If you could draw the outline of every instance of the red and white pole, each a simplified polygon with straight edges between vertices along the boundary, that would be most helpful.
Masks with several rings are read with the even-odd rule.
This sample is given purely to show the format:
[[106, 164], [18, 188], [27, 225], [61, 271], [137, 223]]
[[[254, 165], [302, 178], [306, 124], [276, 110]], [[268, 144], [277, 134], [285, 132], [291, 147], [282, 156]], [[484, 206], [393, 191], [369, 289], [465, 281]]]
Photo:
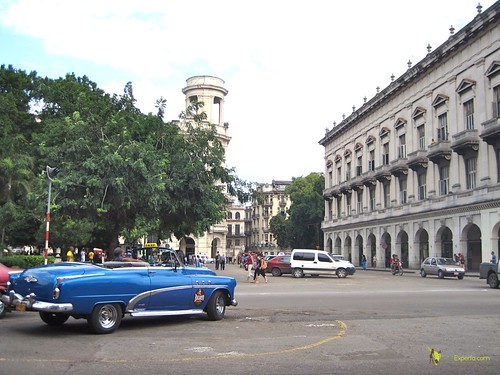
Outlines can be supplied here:
[[45, 239], [44, 260], [44, 264], [47, 265], [48, 261], [49, 240], [50, 226], [50, 213], [51, 193], [51, 189], [52, 181], [50, 177], [49, 177], [48, 198], [47, 208], [46, 219], [46, 228]]

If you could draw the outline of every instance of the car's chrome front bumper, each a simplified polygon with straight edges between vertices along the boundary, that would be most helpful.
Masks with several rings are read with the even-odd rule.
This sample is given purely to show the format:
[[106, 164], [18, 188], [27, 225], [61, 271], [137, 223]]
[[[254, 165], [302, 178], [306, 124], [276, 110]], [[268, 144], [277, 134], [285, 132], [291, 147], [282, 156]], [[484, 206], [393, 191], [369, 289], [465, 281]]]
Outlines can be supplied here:
[[69, 312], [73, 311], [73, 305], [70, 303], [51, 303], [39, 301], [36, 301], [36, 297], [33, 293], [25, 297], [24, 297], [17, 293], [11, 291], [7, 294], [2, 295], [0, 299], [2, 303], [9, 308], [19, 310], [19, 306], [24, 305], [24, 310], [29, 310], [49, 312], [56, 313], [65, 312]]

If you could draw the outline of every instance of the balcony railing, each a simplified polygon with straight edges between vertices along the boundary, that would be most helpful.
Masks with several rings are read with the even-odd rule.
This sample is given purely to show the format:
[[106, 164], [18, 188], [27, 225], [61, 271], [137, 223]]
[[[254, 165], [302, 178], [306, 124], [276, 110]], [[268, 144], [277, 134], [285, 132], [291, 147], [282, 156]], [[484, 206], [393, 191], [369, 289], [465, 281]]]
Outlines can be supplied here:
[[451, 146], [452, 150], [460, 155], [464, 155], [468, 150], [472, 150], [477, 151], [479, 147], [480, 138], [478, 134], [478, 129], [471, 129], [469, 130], [465, 130], [454, 135], [452, 137], [453, 140]]

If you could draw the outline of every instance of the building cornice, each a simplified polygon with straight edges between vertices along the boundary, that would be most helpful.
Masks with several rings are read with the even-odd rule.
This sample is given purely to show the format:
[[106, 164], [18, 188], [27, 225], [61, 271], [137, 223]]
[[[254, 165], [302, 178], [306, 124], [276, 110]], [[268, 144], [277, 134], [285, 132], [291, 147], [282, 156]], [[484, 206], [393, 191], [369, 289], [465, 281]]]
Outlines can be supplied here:
[[500, 10], [500, 2], [497, 2], [484, 12], [477, 14], [475, 18], [458, 32], [450, 36], [445, 42], [432, 52], [428, 53], [419, 63], [410, 68], [400, 77], [365, 103], [332, 129], [328, 131], [325, 135], [319, 142], [320, 145], [325, 146], [331, 141], [350, 128], [361, 121], [405, 88], [409, 86], [426, 74], [432, 68], [439, 64], [443, 64], [461, 49], [466, 48], [470, 41], [476, 38], [491, 26], [499, 22]]

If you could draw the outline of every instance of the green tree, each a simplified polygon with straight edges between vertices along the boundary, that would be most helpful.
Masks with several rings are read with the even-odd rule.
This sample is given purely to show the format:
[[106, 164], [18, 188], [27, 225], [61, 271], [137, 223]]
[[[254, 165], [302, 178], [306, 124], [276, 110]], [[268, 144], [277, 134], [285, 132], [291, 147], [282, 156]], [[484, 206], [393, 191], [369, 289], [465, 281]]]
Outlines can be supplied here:
[[324, 178], [322, 174], [316, 173], [312, 173], [305, 177], [294, 178], [293, 183], [286, 188], [285, 193], [289, 195], [292, 203], [288, 212], [289, 216], [285, 222], [276, 216], [271, 219], [271, 230], [274, 234], [278, 233], [281, 243], [285, 245], [289, 244], [293, 248], [323, 248], [324, 239], [321, 230], [321, 225], [324, 215], [324, 200], [322, 194], [324, 187]]
[[131, 242], [151, 232], [162, 239], [202, 233], [211, 225], [222, 220], [229, 200], [228, 192], [244, 203], [252, 193], [250, 185], [238, 179], [234, 172], [223, 167], [224, 149], [217, 138], [215, 127], [207, 122], [202, 103], [191, 103], [181, 115], [182, 122], [163, 122], [166, 100], [160, 98], [156, 103], [158, 113], [145, 115], [137, 108], [131, 83], [126, 84], [122, 95], [109, 95], [88, 78], [69, 74], [59, 79], [39, 78], [35, 72], [29, 73], [1, 65], [0, 70], [0, 147], [0, 227], [5, 242], [22, 244], [43, 243], [47, 202], [47, 176], [39, 174], [48, 165], [61, 169], [52, 184], [50, 240], [53, 247], [65, 248], [70, 245], [87, 245], [113, 249], [118, 243], [118, 236], [123, 235]]
[[283, 214], [279, 214], [274, 216], [270, 220], [270, 228], [273, 235], [276, 240], [279, 247], [283, 249], [290, 247], [290, 221], [287, 220]]
[[34, 89], [37, 83], [36, 73], [27, 73], [21, 70], [17, 70], [10, 66], [0, 65], [0, 205], [0, 218], [1, 244], [21, 245], [18, 231], [22, 228], [28, 238], [32, 237], [36, 231], [37, 225], [32, 226], [34, 217], [27, 215], [24, 204], [28, 202], [27, 197], [31, 190], [31, 183], [35, 179], [34, 166], [34, 157], [31, 139], [36, 127], [35, 117], [30, 113], [31, 103], [35, 100]]
[[223, 219], [227, 198], [222, 187], [234, 181], [229, 170], [223, 168], [224, 148], [218, 140], [214, 126], [206, 123], [203, 115], [191, 116], [189, 111], [183, 115], [183, 125], [182, 130], [177, 123], [165, 123], [159, 115], [144, 115], [136, 108], [131, 84], [127, 84], [123, 95], [110, 97], [85, 77], [79, 79], [71, 74], [59, 80], [45, 80], [39, 89], [44, 100], [44, 105], [41, 115], [43, 130], [37, 136], [42, 160], [61, 170], [54, 184], [53, 218], [63, 218], [65, 230], [71, 232], [67, 226], [84, 228], [95, 237], [99, 236], [112, 249], [117, 245], [119, 235], [138, 233], [141, 226], [154, 231], [161, 238], [169, 238], [172, 234], [179, 238], [190, 233], [199, 234], [206, 230], [210, 225]]

